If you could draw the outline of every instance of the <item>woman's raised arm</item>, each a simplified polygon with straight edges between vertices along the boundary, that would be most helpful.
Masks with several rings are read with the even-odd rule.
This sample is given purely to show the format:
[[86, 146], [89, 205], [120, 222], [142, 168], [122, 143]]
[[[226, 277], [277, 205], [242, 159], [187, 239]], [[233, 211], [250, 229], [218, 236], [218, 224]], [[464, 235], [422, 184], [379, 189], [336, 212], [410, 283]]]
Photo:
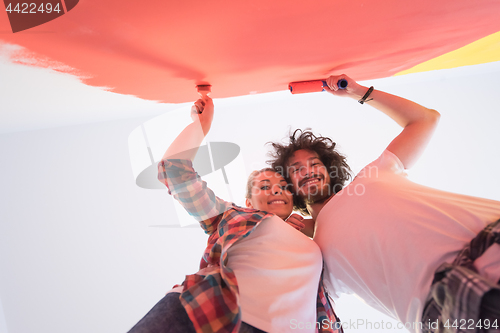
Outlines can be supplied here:
[[192, 162], [203, 139], [208, 132], [212, 122], [214, 110], [213, 102], [209, 97], [205, 96], [202, 100], [199, 100], [195, 103], [199, 109], [203, 109], [203, 113], [192, 112], [193, 123], [189, 124], [176, 138], [167, 150], [159, 164], [159, 170], [158, 179], [167, 186], [170, 192], [174, 197], [187, 211], [192, 216], [196, 219], [207, 234], [214, 234], [221, 219], [221, 214], [230, 208], [232, 204], [219, 198], [207, 187], [205, 182], [200, 178], [192, 167]]
[[212, 99], [205, 95], [203, 98], [195, 102], [199, 109], [204, 110], [200, 113], [193, 111], [190, 113], [194, 123], [189, 124], [176, 138], [169, 147], [163, 157], [163, 159], [182, 159], [193, 160], [200, 145], [206, 135], [210, 129], [212, 123], [214, 112], [214, 107]]

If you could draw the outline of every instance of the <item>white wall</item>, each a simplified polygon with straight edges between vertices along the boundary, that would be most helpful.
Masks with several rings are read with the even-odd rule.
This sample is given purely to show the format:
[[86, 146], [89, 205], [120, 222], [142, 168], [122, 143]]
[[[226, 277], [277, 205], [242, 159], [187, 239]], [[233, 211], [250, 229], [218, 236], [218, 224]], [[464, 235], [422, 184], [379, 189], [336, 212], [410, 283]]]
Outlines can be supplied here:
[[1, 298], [0, 299], [0, 333], [8, 333], [7, 331], [7, 327], [2, 303]]
[[207, 239], [199, 229], [153, 228], [149, 225], [177, 223], [175, 215], [170, 213], [171, 202], [165, 190], [143, 190], [135, 185], [131, 170], [127, 142], [130, 131], [146, 119], [102, 123], [4, 135], [0, 136], [1, 175], [0, 198], [0, 295], [9, 333], [99, 333], [126, 332], [174, 284], [182, 282], [186, 273], [195, 272]]

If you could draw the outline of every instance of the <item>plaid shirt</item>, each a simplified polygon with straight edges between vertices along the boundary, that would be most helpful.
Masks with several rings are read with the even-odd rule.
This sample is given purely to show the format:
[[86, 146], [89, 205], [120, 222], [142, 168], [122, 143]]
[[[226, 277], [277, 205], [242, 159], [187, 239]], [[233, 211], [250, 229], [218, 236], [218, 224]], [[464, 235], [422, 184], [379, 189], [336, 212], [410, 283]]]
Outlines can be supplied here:
[[[180, 299], [197, 332], [238, 332], [241, 322], [241, 311], [239, 305], [239, 296], [236, 278], [233, 272], [226, 266], [229, 247], [240, 239], [249, 235], [257, 224], [273, 214], [262, 211], [238, 207], [217, 197], [213, 193], [193, 170], [191, 160], [173, 160], [162, 160], [159, 164], [159, 180], [167, 186], [171, 195], [196, 219], [209, 237], [207, 247], [204, 253], [200, 268], [204, 268], [203, 275], [196, 274], [188, 275], [182, 284], [183, 288]], [[341, 332], [340, 322], [331, 308], [321, 280], [319, 285], [317, 303], [317, 320], [320, 324], [319, 333], [334, 332]]]
[[[484, 294], [493, 289], [500, 290], [500, 286], [487, 280], [478, 274], [473, 262], [478, 258], [493, 244], [500, 244], [500, 220], [490, 224], [484, 229], [461, 251], [452, 264], [443, 263], [436, 271], [429, 295], [426, 301], [422, 317], [423, 333], [454, 333], [477, 332], [481, 331], [478, 326], [482, 324], [485, 328], [484, 323], [479, 322], [481, 302]], [[487, 332], [499, 332], [500, 321], [490, 321], [491, 329]]]

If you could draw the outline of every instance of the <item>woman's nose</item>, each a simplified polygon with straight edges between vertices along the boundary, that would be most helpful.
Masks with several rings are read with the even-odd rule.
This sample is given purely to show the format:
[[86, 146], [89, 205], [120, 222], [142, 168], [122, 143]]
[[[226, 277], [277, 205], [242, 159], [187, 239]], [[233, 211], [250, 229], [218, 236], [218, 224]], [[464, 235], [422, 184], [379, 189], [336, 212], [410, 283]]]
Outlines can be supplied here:
[[275, 188], [274, 186], [273, 193], [274, 195], [281, 194], [282, 194], [282, 188], [278, 186], [276, 186]]

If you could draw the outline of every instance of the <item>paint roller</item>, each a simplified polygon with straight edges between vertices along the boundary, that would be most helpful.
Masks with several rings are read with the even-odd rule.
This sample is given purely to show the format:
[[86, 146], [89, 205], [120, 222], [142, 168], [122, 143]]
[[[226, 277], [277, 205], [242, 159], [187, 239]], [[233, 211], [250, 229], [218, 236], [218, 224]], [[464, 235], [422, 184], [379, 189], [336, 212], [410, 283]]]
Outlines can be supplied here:
[[[315, 92], [319, 92], [324, 91], [324, 87], [328, 87], [327, 86], [326, 80], [312, 80], [308, 81], [304, 81], [292, 82], [288, 86], [291, 93], [294, 94], [308, 93]], [[337, 83], [338, 89], [346, 89], [348, 82], [344, 79], [340, 79]]]

